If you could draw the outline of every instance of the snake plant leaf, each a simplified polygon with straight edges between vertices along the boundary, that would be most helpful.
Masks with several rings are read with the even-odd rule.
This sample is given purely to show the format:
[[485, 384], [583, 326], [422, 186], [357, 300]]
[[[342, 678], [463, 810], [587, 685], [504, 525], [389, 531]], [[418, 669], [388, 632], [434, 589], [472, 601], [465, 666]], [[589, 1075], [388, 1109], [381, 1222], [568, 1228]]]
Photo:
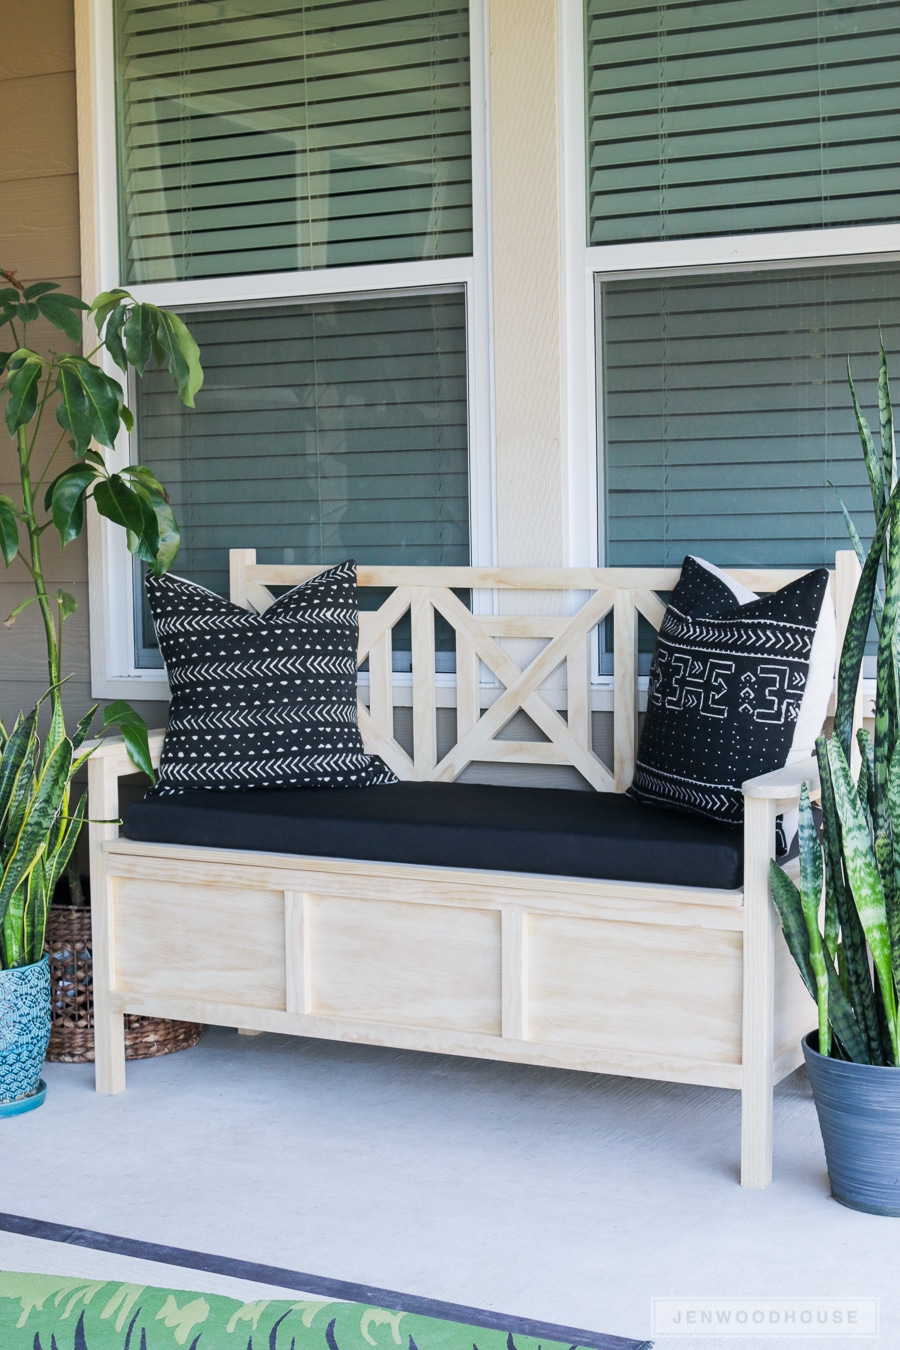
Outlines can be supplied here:
[[885, 509], [888, 494], [885, 487], [884, 467], [882, 457], [877, 454], [869, 426], [860, 406], [852, 377], [849, 356], [847, 362], [847, 376], [871, 490], [874, 511], [876, 519], [880, 519]]
[[91, 438], [103, 445], [113, 449], [121, 424], [120, 410], [123, 405], [123, 391], [118, 383], [90, 361], [80, 356], [66, 355], [59, 358], [57, 385], [60, 395], [56, 419], [64, 430], [71, 431], [79, 454], [89, 449]]
[[815, 979], [819, 1029], [819, 1049], [821, 1054], [827, 1057], [831, 1051], [828, 977], [825, 962], [823, 941], [819, 928], [819, 915], [824, 877], [821, 850], [806, 783], [801, 786], [798, 835], [801, 878], [801, 903], [808, 936], [810, 962]]
[[829, 898], [833, 901], [842, 940], [838, 951], [847, 992], [868, 1049], [864, 1061], [879, 1065], [885, 1063], [885, 1050], [880, 1033], [864, 935], [858, 914], [845, 882], [841, 852], [840, 824], [837, 813], [826, 739], [821, 735], [815, 743], [820, 776], [823, 840], [825, 848], [826, 890], [826, 915]]
[[156, 325], [156, 307], [148, 304], [134, 304], [127, 312], [122, 329], [125, 353], [129, 362], [133, 365], [138, 374], [142, 376], [153, 353], [152, 340]]
[[5, 419], [10, 436], [15, 436], [17, 429], [31, 421], [36, 413], [39, 382], [45, 368], [44, 360], [36, 353], [26, 348], [18, 348], [8, 359], [6, 369], [8, 396]]
[[834, 735], [840, 745], [845, 758], [849, 761], [856, 693], [873, 607], [873, 601], [884, 541], [894, 514], [900, 506], [900, 483], [894, 490], [885, 511], [878, 521], [872, 543], [862, 571], [848, 621], [839, 665], [837, 697], [834, 721]]
[[26, 899], [21, 922], [22, 944], [22, 964], [31, 964], [42, 956], [43, 938], [51, 894], [48, 889], [49, 880], [45, 863], [45, 857], [40, 857], [36, 862], [29, 876], [25, 892]]
[[888, 783], [888, 805], [894, 845], [893, 852], [894, 905], [888, 912], [888, 917], [895, 984], [900, 988], [900, 742], [895, 747], [891, 762]]
[[95, 715], [100, 704], [95, 704], [88, 711], [78, 722], [74, 733], [72, 737], [73, 751], [77, 751], [85, 741], [89, 733]]
[[[73, 813], [63, 823], [64, 827], [58, 846], [43, 862], [45, 874], [45, 892], [48, 903], [52, 903], [52, 899], [56, 886], [66, 869], [82, 829], [86, 813], [87, 795], [83, 793], [80, 798]], [[35, 934], [43, 931], [43, 926], [38, 927], [39, 922], [46, 923], [46, 910], [43, 915], [35, 915]], [[40, 959], [39, 954], [32, 959]]]
[[155, 776], [149, 748], [148, 730], [145, 721], [130, 704], [123, 700], [114, 700], [104, 710], [101, 734], [116, 726], [123, 736], [130, 759], [137, 769], [144, 773], [155, 783]]
[[26, 718], [20, 714], [4, 748], [0, 770], [0, 840], [4, 835], [8, 813], [15, 796], [17, 785], [26, 763], [30, 764], [30, 753], [33, 749], [33, 744], [37, 723], [38, 711], [34, 708]]
[[[771, 893], [781, 922], [786, 944], [797, 965], [800, 974], [813, 1000], [817, 1002], [817, 986], [809, 952], [809, 937], [799, 889], [775, 861], [771, 859], [770, 866]], [[831, 958], [826, 951], [823, 955], [828, 982], [828, 1003], [829, 1017], [834, 1033], [850, 1059], [860, 1063], [871, 1063], [866, 1037], [845, 994]]]
[[0, 496], [0, 553], [7, 568], [17, 557], [19, 542], [18, 521], [12, 500], [5, 496]]
[[187, 406], [193, 408], [195, 396], [203, 384], [203, 374], [198, 346], [183, 322], [176, 314], [160, 308], [156, 313], [156, 339], [167, 355], [170, 372], [175, 381], [180, 399]]
[[0, 918], [4, 917], [13, 896], [26, 881], [37, 860], [41, 857], [47, 845], [48, 837], [61, 806], [64, 793], [68, 784], [73, 755], [71, 742], [65, 737], [53, 749], [42, 768], [28, 802], [16, 837], [11, 844], [0, 881]]
[[23, 921], [25, 908], [26, 889], [24, 884], [13, 893], [3, 914], [2, 923], [3, 943], [6, 967], [11, 969], [28, 963], [25, 958], [24, 929]]
[[78, 463], [63, 471], [48, 488], [45, 497], [45, 508], [50, 510], [53, 522], [63, 547], [81, 535], [84, 525], [86, 496], [93, 483], [102, 476], [93, 463]]
[[900, 1067], [900, 1044], [898, 1040], [896, 992], [893, 981], [890, 940], [883, 887], [869, 833], [861, 815], [848, 765], [839, 745], [833, 740], [828, 743], [827, 750], [837, 809], [841, 824], [842, 852], [853, 899], [871, 952], [889, 1029], [893, 1062]]
[[880, 432], [885, 479], [893, 486], [897, 479], [896, 456], [893, 428], [892, 407], [886, 354], [882, 340], [880, 347], [880, 357], [878, 387], [878, 397]]
[[886, 564], [885, 608], [879, 635], [877, 655], [877, 687], [875, 707], [874, 762], [875, 787], [872, 797], [872, 814], [876, 834], [887, 834], [890, 829], [887, 800], [887, 785], [889, 762], [896, 734], [897, 665], [896, 642], [897, 624], [900, 611], [900, 515], [895, 511], [890, 518]]

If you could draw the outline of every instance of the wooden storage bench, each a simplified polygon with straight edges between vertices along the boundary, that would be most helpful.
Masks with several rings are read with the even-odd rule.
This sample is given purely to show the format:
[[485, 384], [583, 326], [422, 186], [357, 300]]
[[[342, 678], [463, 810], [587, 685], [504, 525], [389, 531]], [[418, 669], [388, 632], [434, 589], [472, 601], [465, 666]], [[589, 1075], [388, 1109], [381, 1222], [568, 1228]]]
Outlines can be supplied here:
[[[115, 824], [90, 825], [97, 1089], [110, 1094], [125, 1088], [123, 1014], [143, 1013], [230, 1026], [738, 1089], [742, 1094], [741, 1182], [763, 1188], [771, 1178], [773, 1085], [801, 1064], [800, 1038], [815, 1022], [815, 1009], [786, 950], [769, 898], [768, 875], [778, 802], [797, 798], [802, 781], [816, 781], [811, 762], [745, 784], [744, 885], [719, 889], [554, 875], [138, 841], [121, 836]], [[389, 592], [378, 608], [360, 615], [360, 724], [367, 749], [379, 753], [402, 780], [447, 782], [476, 773], [567, 775], [600, 792], [625, 791], [633, 774], [639, 709], [638, 615], [658, 628], [677, 569], [512, 569], [359, 567], [359, 585]], [[272, 598], [267, 587], [297, 584], [319, 568], [257, 565], [252, 550], [231, 555], [232, 600], [262, 610]], [[102, 823], [119, 816], [119, 778], [134, 772], [121, 741], [108, 741], [89, 760], [91, 819]], [[833, 581], [840, 637], [855, 587], [854, 555], [839, 554]], [[598, 676], [599, 627], [611, 613], [615, 658], [612, 678]], [[759, 592], [778, 589], [798, 573], [734, 571], [740, 582]], [[438, 646], [455, 649], [455, 674], [436, 674], [436, 615], [441, 617]], [[157, 758], [164, 735], [150, 737]]]

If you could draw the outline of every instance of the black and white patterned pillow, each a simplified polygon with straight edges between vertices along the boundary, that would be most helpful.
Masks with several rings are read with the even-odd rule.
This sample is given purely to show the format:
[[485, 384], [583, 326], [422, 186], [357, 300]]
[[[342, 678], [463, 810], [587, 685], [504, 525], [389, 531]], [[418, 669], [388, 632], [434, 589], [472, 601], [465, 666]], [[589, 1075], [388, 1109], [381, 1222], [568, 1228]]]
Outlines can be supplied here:
[[194, 582], [170, 574], [147, 577], [147, 594], [172, 693], [172, 699], [155, 795], [173, 795], [194, 788], [227, 790], [309, 786], [348, 787], [394, 783], [398, 780], [382, 761], [364, 750], [357, 722], [357, 672], [358, 618], [355, 562], [347, 561], [284, 593], [261, 615], [244, 610]]
[[833, 681], [835, 654], [835, 624], [826, 568], [810, 572], [778, 591], [758, 597], [699, 559], [687, 557], [659, 633], [651, 667], [647, 713], [641, 734], [631, 795], [642, 802], [697, 814], [737, 825], [743, 820], [742, 782], [810, 755], [825, 718]]

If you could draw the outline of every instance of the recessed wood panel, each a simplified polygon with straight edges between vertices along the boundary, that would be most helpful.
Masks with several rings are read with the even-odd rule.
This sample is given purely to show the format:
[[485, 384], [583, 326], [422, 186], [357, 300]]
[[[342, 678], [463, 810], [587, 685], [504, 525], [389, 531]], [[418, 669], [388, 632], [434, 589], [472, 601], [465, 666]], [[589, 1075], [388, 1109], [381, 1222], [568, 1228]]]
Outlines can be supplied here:
[[173, 997], [189, 995], [197, 1000], [273, 1009], [285, 1008], [284, 894], [262, 890], [231, 890], [212, 886], [159, 884], [149, 881], [120, 878], [113, 880], [116, 942], [115, 987], [123, 991], [150, 992]]
[[664, 1057], [669, 1055], [720, 1062], [741, 1061], [741, 933], [706, 929], [655, 928], [651, 925], [532, 916], [529, 931], [529, 1034], [533, 1040], [613, 1048]]
[[310, 1012], [321, 1015], [362, 1019], [427, 1028], [473, 1031], [501, 1035], [501, 936], [499, 912], [428, 905], [316, 898], [310, 904], [308, 969], [311, 983]]

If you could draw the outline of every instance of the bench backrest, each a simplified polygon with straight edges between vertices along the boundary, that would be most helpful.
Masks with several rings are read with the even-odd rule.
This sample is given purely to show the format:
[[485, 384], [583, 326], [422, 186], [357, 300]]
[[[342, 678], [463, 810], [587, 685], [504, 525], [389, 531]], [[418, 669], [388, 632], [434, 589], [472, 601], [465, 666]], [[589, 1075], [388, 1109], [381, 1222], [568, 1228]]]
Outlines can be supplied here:
[[[367, 749], [380, 755], [401, 779], [451, 781], [474, 762], [572, 766], [594, 789], [624, 791], [633, 778], [638, 726], [638, 616], [658, 630], [666, 608], [659, 594], [673, 590], [681, 571], [676, 568], [554, 569], [358, 566], [358, 586], [389, 592], [378, 608], [360, 613], [359, 662], [368, 668], [360, 687], [359, 723]], [[261, 613], [274, 599], [269, 588], [296, 585], [324, 569], [320, 566], [257, 564], [255, 550], [231, 550], [231, 601]], [[837, 553], [832, 585], [838, 620], [839, 649], [860, 571], [854, 553]], [[729, 574], [758, 593], [780, 589], [803, 571], [729, 569]], [[436, 672], [435, 616], [452, 629], [455, 641], [455, 676]], [[597, 629], [611, 613], [613, 632], [613, 676], [597, 680]], [[595, 751], [594, 712], [613, 713], [612, 754], [608, 763]], [[394, 672], [394, 629], [409, 614], [410, 629], [403, 646], [411, 648], [411, 674]], [[438, 706], [456, 707], [455, 742], [438, 756]], [[523, 712], [544, 739], [514, 739], [501, 735], [512, 719]], [[412, 741], [405, 748], [395, 736], [395, 707], [412, 703]], [[459, 590], [471, 594], [471, 609], [457, 596]]]

